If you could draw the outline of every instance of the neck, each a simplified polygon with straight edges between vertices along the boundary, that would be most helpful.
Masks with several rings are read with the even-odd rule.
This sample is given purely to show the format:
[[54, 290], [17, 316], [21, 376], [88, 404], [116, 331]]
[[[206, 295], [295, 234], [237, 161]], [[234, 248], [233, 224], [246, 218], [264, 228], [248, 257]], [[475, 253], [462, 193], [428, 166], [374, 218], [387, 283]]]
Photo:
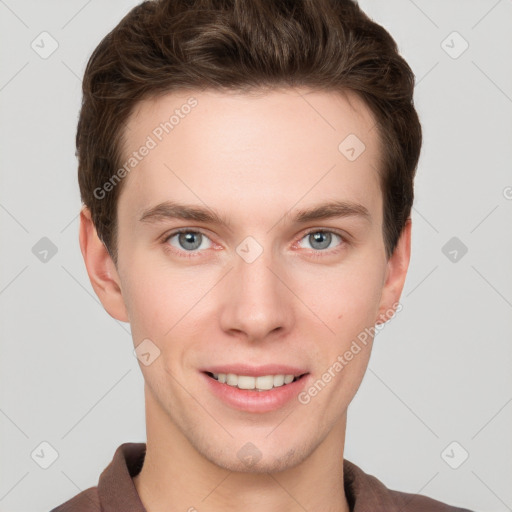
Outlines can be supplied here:
[[146, 425], [147, 433], [146, 454], [141, 472], [133, 478], [136, 489], [147, 512], [166, 510], [229, 512], [242, 509], [248, 512], [264, 511], [269, 512], [291, 512], [308, 510], [308, 512], [349, 512], [343, 484], [343, 452], [346, 424], [346, 414], [340, 423], [336, 424], [310, 455], [297, 465], [277, 472], [262, 473], [230, 471], [219, 466], [199, 453], [163, 411], [158, 408], [154, 400], [146, 393]]

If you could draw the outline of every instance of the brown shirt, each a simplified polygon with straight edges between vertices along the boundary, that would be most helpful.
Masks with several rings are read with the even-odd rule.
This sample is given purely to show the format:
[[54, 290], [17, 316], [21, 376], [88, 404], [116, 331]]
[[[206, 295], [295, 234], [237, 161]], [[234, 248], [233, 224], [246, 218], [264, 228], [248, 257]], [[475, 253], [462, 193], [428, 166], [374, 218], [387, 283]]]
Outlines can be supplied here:
[[[111, 462], [101, 474], [99, 479], [98, 486], [88, 488], [54, 509], [50, 512], [146, 512], [131, 478], [139, 473], [144, 462], [146, 443], [124, 443], [118, 447]], [[351, 512], [472, 512], [468, 510], [451, 506], [422, 495], [412, 494], [389, 490], [376, 478], [364, 472], [354, 464], [344, 459], [344, 484], [346, 496]]]

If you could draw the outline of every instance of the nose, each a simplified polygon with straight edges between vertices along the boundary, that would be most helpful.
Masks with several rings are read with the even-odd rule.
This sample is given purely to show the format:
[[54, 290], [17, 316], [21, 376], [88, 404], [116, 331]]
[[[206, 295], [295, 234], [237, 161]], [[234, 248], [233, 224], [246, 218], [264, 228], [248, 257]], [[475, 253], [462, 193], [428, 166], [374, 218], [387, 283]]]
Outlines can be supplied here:
[[294, 321], [294, 314], [293, 295], [284, 283], [287, 281], [286, 272], [280, 267], [278, 262], [272, 260], [271, 251], [265, 251], [252, 262], [245, 261], [242, 257], [235, 256], [233, 268], [223, 281], [220, 316], [221, 328], [225, 331], [245, 338], [250, 341], [264, 340], [271, 336], [282, 336], [289, 331]]

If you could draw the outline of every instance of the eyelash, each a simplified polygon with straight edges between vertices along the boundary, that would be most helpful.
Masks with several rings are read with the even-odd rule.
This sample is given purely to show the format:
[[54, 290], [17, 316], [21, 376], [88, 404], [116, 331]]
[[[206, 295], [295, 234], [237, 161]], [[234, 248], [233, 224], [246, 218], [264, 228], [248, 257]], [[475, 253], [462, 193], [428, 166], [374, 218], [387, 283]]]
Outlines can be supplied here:
[[[300, 241], [311, 233], [330, 233], [340, 237], [341, 241], [337, 248], [328, 250], [317, 250], [311, 249], [310, 256], [314, 258], [320, 258], [327, 254], [331, 255], [340, 252], [348, 243], [346, 237], [336, 230], [313, 228], [303, 234], [294, 244]], [[166, 251], [170, 252], [181, 257], [190, 258], [196, 258], [200, 251], [185, 251], [177, 250], [167, 243], [172, 237], [182, 233], [200, 233], [208, 238], [209, 238], [207, 234], [201, 230], [195, 229], [182, 228], [172, 232], [169, 234], [164, 236], [162, 242]]]

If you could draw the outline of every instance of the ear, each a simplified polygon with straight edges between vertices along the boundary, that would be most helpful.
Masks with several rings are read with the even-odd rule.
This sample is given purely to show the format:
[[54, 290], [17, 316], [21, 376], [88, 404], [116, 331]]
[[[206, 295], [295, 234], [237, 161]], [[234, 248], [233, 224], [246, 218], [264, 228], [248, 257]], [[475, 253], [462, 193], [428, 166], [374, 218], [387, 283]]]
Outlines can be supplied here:
[[392, 317], [400, 298], [402, 292], [406, 277], [410, 259], [412, 221], [410, 217], [406, 222], [394, 251], [388, 261], [385, 281], [381, 297], [376, 324], [379, 325], [384, 323]]
[[122, 295], [119, 277], [114, 263], [104, 244], [100, 239], [97, 234], [96, 228], [93, 223], [90, 210], [84, 205], [81, 210], [80, 215], [80, 224], [79, 237], [80, 247], [90, 281], [95, 292], [107, 312], [114, 318], [123, 322], [129, 322], [126, 307]]

